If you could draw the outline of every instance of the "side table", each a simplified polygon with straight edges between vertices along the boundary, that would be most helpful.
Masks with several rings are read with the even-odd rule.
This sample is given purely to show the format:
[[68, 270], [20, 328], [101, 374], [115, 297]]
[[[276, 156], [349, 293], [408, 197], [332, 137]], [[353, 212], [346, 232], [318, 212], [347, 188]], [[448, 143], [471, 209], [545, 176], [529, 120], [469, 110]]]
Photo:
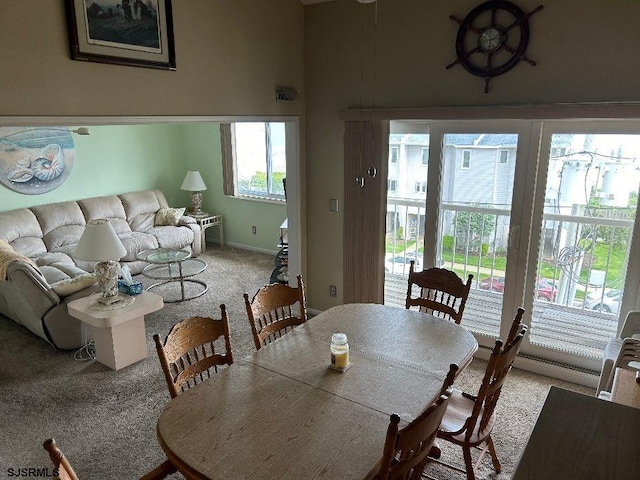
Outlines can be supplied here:
[[123, 368], [147, 357], [147, 349], [144, 319], [144, 315], [161, 309], [164, 305], [162, 297], [154, 293], [145, 291], [134, 297], [133, 303], [122, 307], [106, 310], [96, 310], [89, 307], [97, 301], [99, 294], [92, 295], [69, 302], [68, 307], [69, 314], [92, 326], [94, 334], [97, 361], [115, 370]]
[[223, 228], [222, 215], [214, 215], [204, 212], [200, 214], [187, 214], [195, 219], [198, 224], [201, 228], [201, 238], [202, 252], [206, 251], [206, 239], [205, 232], [207, 228], [214, 226], [219, 226], [220, 230], [220, 245], [224, 247]]

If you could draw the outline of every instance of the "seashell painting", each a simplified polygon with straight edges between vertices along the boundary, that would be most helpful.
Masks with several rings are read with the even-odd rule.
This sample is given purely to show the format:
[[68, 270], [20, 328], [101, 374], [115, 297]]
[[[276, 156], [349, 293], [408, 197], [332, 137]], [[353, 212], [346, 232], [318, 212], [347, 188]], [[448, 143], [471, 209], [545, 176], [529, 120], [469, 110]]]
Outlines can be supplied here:
[[66, 181], [71, 172], [75, 156], [75, 146], [71, 131], [66, 127], [0, 127], [0, 182], [9, 189], [19, 193], [33, 195], [45, 193], [56, 189]]

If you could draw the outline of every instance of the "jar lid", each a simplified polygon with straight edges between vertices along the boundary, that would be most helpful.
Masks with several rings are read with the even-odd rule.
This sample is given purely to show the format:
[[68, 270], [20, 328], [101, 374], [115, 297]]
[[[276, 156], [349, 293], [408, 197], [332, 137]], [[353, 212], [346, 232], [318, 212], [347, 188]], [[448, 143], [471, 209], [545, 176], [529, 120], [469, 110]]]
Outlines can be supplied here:
[[335, 344], [346, 344], [347, 342], [347, 335], [343, 333], [334, 333], [332, 336], [331, 342]]

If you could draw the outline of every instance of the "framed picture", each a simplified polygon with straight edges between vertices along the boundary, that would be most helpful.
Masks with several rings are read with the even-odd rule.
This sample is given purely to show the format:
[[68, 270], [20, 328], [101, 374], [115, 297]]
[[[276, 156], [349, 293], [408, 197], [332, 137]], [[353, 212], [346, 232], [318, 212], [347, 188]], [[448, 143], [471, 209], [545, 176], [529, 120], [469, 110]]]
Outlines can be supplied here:
[[87, 61], [172, 70], [176, 69], [172, 19], [171, 0], [65, 0], [66, 5], [71, 53], [72, 59]]

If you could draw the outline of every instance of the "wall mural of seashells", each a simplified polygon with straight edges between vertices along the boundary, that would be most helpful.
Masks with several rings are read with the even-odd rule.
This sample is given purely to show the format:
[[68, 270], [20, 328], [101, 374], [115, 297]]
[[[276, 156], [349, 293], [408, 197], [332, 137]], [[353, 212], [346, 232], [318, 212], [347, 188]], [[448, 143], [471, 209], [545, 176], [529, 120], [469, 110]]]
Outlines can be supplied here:
[[53, 190], [59, 187], [68, 179], [74, 163], [75, 155], [75, 146], [71, 131], [65, 127], [0, 127], [0, 182], [9, 189], [22, 194], [33, 195], [42, 194]]

